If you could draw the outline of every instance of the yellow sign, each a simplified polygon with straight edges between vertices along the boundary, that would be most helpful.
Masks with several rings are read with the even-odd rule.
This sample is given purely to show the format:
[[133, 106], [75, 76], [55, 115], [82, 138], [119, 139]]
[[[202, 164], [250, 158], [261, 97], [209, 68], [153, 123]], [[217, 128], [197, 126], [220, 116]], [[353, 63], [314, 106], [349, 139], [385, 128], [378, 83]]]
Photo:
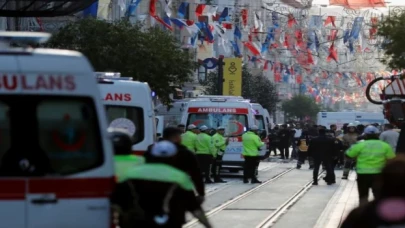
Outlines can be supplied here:
[[241, 96], [242, 90], [242, 59], [240, 58], [224, 58], [223, 75], [224, 80], [223, 85], [223, 95], [237, 96]]

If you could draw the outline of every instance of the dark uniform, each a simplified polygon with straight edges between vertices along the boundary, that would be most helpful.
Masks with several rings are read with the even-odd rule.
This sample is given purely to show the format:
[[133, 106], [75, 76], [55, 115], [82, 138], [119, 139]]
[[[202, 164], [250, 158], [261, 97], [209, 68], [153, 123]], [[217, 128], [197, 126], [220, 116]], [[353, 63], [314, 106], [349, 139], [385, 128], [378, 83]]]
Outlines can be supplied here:
[[308, 149], [308, 153], [314, 160], [314, 168], [313, 173], [314, 185], [317, 185], [317, 182], [319, 171], [321, 164], [324, 164], [326, 173], [325, 181], [329, 184], [335, 183], [335, 176], [333, 166], [333, 160], [336, 155], [336, 148], [335, 139], [331, 138], [326, 135], [326, 129], [320, 129], [318, 137], [314, 138], [310, 141]]
[[268, 137], [269, 141], [269, 152], [271, 153], [273, 151], [275, 156], [277, 156], [277, 150], [279, 147], [280, 139], [278, 135], [278, 129], [277, 127], [273, 129], [272, 129]]
[[288, 159], [289, 157], [289, 148], [291, 144], [291, 136], [292, 138], [291, 132], [287, 127], [286, 125], [283, 125], [283, 129], [280, 130], [278, 134], [279, 138], [280, 138], [279, 149], [281, 153], [281, 159]]

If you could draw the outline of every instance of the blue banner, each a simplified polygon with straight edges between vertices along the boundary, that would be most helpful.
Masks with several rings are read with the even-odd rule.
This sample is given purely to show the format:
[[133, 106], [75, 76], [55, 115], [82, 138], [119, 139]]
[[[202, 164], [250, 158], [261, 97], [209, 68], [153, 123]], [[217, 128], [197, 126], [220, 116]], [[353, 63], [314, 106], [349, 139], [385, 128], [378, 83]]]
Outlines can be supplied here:
[[362, 25], [364, 18], [362, 17], [356, 17], [354, 21], [352, 29], [350, 34], [350, 38], [355, 39], [355, 40], [358, 39], [362, 26]]

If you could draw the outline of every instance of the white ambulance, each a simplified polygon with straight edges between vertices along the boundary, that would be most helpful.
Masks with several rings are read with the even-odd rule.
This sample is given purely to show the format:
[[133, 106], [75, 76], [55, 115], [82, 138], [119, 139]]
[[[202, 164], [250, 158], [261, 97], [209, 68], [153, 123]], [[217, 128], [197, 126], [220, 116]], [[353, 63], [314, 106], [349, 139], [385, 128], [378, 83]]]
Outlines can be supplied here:
[[[242, 169], [244, 160], [242, 154], [243, 147], [242, 144], [242, 135], [247, 129], [255, 124], [254, 110], [248, 100], [241, 98], [230, 98], [218, 96], [214, 96], [210, 97], [201, 97], [189, 101], [187, 110], [182, 119], [182, 123], [186, 125], [193, 124], [199, 127], [203, 125], [215, 130], [220, 126], [225, 126], [225, 136], [230, 137], [229, 144], [225, 151], [223, 159], [223, 167], [232, 171], [238, 171]], [[261, 155], [264, 156], [267, 150], [264, 145], [261, 151]]]
[[172, 126], [176, 126], [181, 123], [181, 119], [184, 113], [187, 109], [187, 105], [190, 99], [181, 99], [183, 100], [179, 100], [173, 101], [170, 105], [166, 105], [162, 104], [156, 105], [155, 110], [156, 115], [161, 116], [162, 116], [164, 121], [163, 124], [164, 127]]
[[146, 151], [149, 145], [153, 144], [156, 140], [157, 134], [156, 128], [157, 128], [154, 110], [154, 105], [152, 99], [152, 91], [147, 83], [135, 81], [128, 77], [121, 77], [120, 73], [96, 72], [96, 75], [101, 93], [102, 99], [105, 106], [109, 127], [118, 128], [122, 128], [128, 130], [132, 136], [133, 143], [132, 150], [135, 155], [143, 155]]
[[45, 42], [51, 35], [39, 33], [2, 32], [0, 36], [0, 71], [0, 215], [1, 227], [26, 228], [46, 228], [67, 227], [86, 228], [90, 227], [111, 228], [111, 222], [109, 196], [114, 186], [113, 148], [107, 132], [107, 122], [92, 67], [86, 57], [76, 51], [26, 48], [18, 49], [11, 49], [6, 41], [20, 43]]
[[269, 142], [267, 137], [269, 134], [269, 126], [268, 117], [266, 120], [266, 112], [268, 113], [266, 109], [265, 109], [258, 103], [252, 103], [252, 108], [254, 109], [255, 115], [256, 124], [261, 132], [260, 133], [261, 136], [265, 136], [263, 139], [263, 140], [266, 144], [267, 149], [269, 149]]
[[319, 112], [317, 116], [317, 124], [320, 125], [328, 127], [333, 124], [337, 125], [338, 129], [342, 128], [342, 126], [346, 123], [353, 123], [357, 121], [364, 125], [370, 124], [377, 123], [381, 125], [387, 122], [384, 117], [383, 113], [362, 112], [358, 112], [352, 111], [354, 112], [347, 111], [349, 112]]

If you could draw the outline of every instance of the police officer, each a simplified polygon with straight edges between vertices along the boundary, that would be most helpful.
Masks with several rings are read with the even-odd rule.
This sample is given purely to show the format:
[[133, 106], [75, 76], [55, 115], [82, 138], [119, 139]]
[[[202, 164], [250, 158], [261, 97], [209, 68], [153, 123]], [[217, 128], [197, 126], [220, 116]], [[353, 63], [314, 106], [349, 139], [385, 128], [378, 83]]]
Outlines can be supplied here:
[[195, 125], [191, 124], [189, 126], [188, 124], [187, 131], [181, 136], [182, 140], [182, 145], [183, 145], [189, 150], [193, 152], [197, 151], [196, 150], [197, 132], [197, 128]]
[[184, 134], [185, 130], [185, 125], [183, 124], [178, 124], [177, 128], [178, 126], [178, 130], [179, 128]]
[[[352, 123], [349, 123], [347, 126], [347, 133], [345, 133], [342, 139], [343, 147], [345, 150], [349, 148], [354, 144], [357, 142], [358, 134], [356, 127], [356, 125]], [[342, 179], [347, 179], [350, 171], [352, 167], [353, 160], [347, 157], [345, 157], [344, 168]]]
[[200, 127], [200, 134], [197, 135], [196, 146], [196, 154], [199, 165], [201, 169], [201, 172], [204, 173], [205, 183], [213, 183], [213, 182], [210, 178], [210, 168], [212, 163], [214, 151], [215, 149], [213, 146], [212, 142], [212, 138], [208, 133], [208, 127], [204, 125]]
[[225, 138], [224, 136], [225, 132], [225, 128], [221, 126], [217, 128], [217, 132], [212, 137], [212, 139], [215, 149], [214, 157], [212, 167], [212, 172], [214, 180], [214, 182], [221, 183], [225, 183], [227, 182], [220, 178], [220, 171], [222, 164], [222, 158], [228, 143], [229, 138]]
[[251, 183], [261, 183], [261, 181], [260, 181], [256, 178], [255, 171], [258, 166], [260, 162], [260, 157], [259, 153], [260, 147], [261, 147], [265, 144], [261, 140], [257, 133], [259, 129], [256, 125], [254, 125], [250, 128], [251, 129], [242, 135], [243, 150], [242, 155], [243, 155], [245, 160], [244, 163], [244, 178], [243, 182], [248, 183], [250, 178], [251, 179]]
[[353, 145], [346, 153], [347, 156], [357, 160], [356, 168], [357, 176], [357, 184], [359, 195], [360, 205], [363, 205], [368, 202], [368, 197], [369, 189], [371, 188], [376, 199], [378, 195], [377, 182], [376, 182], [379, 175], [387, 160], [396, 157], [390, 145], [383, 141], [379, 140], [379, 130], [371, 125], [366, 127], [364, 131], [365, 140]]
[[176, 145], [168, 141], [161, 141], [152, 146], [150, 155], [146, 159], [146, 163], [142, 165], [129, 169], [121, 179], [119, 184], [116, 187], [111, 197], [112, 203], [119, 213], [119, 225], [123, 228], [162, 228], [181, 228], [185, 221], [185, 214], [188, 210], [203, 223], [205, 227], [211, 227], [206, 218], [194, 193], [194, 186], [188, 174], [172, 166], [175, 162], [175, 156], [177, 152]]

